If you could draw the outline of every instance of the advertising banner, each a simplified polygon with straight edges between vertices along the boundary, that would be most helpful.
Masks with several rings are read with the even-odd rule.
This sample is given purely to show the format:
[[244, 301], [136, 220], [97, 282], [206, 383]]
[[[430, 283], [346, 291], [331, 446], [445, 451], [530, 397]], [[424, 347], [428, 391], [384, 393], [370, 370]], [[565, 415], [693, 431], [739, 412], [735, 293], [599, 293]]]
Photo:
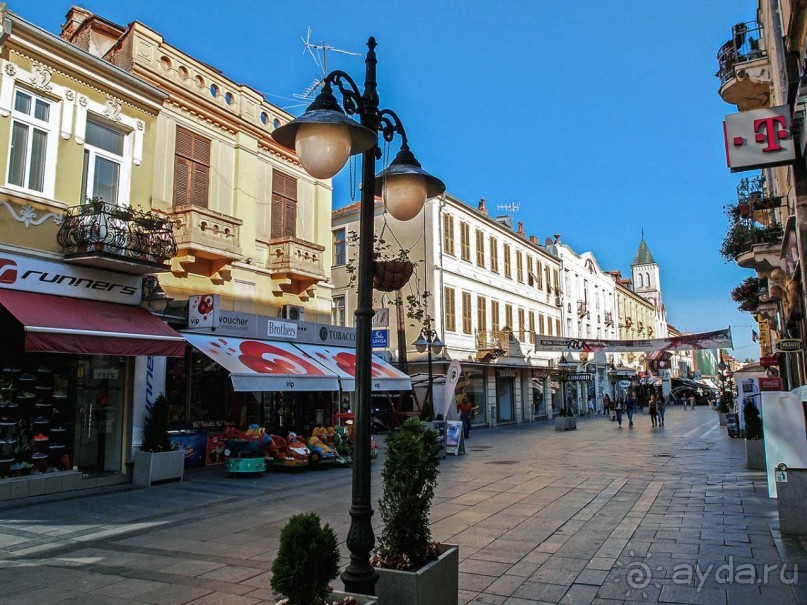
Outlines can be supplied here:
[[733, 348], [730, 327], [726, 329], [702, 333], [686, 334], [674, 337], [656, 339], [636, 340], [612, 340], [590, 339], [556, 338], [549, 338], [536, 335], [536, 351], [579, 352], [593, 352], [597, 351], [614, 352], [649, 352], [665, 350], [691, 350]]

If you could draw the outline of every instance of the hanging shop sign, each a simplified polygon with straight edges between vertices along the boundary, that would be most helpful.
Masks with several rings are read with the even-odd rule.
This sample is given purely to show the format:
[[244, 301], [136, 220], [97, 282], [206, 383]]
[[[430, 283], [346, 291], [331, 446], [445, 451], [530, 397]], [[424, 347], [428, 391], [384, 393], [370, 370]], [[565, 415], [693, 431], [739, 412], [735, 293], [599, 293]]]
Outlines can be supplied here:
[[567, 378], [568, 381], [589, 381], [593, 380], [593, 374], [589, 373], [570, 373]]
[[774, 343], [773, 347], [775, 351], [780, 352], [791, 352], [800, 351], [802, 347], [801, 339], [782, 339]]
[[141, 303], [142, 292], [142, 281], [141, 277], [54, 262], [45, 260], [3, 253], [0, 257], [0, 288], [99, 301], [134, 305]]
[[580, 351], [635, 352], [650, 352], [664, 350], [680, 350], [733, 348], [730, 328], [709, 332], [690, 334], [683, 334], [678, 336], [658, 339], [636, 340], [609, 340], [554, 338], [547, 338], [536, 335], [536, 350], [544, 351], [576, 352]]
[[743, 171], [792, 163], [795, 159], [795, 144], [791, 127], [790, 108], [786, 105], [776, 107], [764, 108], [727, 115], [724, 124], [724, 139], [728, 166], [732, 172]]
[[373, 329], [371, 333], [372, 335], [372, 348], [380, 348], [384, 349], [389, 347], [389, 329]]
[[201, 328], [214, 329], [218, 327], [218, 317], [220, 306], [218, 294], [205, 294], [201, 295], [188, 296], [188, 326], [191, 328]]

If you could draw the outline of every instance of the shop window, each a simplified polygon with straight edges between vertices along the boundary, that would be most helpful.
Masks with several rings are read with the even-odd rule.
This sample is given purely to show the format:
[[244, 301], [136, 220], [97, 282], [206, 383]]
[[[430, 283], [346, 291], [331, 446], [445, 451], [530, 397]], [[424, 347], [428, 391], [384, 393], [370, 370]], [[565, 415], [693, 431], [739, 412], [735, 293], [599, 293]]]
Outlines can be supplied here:
[[7, 176], [7, 183], [12, 186], [49, 195], [53, 192], [55, 178], [55, 154], [56, 132], [55, 122], [58, 113], [53, 103], [46, 99], [18, 88], [15, 92], [12, 112], [11, 135]]
[[176, 138], [174, 188], [174, 206], [196, 205], [204, 207], [208, 206], [209, 173], [210, 169], [210, 141], [178, 125], [176, 131]]
[[128, 204], [128, 189], [129, 175], [128, 164], [124, 158], [125, 134], [95, 118], [87, 117], [82, 176], [82, 199], [99, 198], [110, 204]]
[[271, 229], [271, 238], [296, 237], [297, 197], [297, 179], [280, 171], [274, 171], [272, 179], [272, 206]]

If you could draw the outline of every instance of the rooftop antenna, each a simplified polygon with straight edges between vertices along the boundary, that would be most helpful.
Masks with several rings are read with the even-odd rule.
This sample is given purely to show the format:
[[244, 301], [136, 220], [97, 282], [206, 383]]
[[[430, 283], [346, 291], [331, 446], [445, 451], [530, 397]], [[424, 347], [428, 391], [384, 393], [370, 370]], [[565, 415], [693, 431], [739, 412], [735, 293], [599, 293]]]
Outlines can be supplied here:
[[309, 26], [305, 37], [301, 39], [304, 45], [303, 54], [310, 54], [315, 64], [321, 70], [321, 76], [315, 78], [309, 86], [301, 93], [293, 93], [293, 97], [306, 101], [313, 101], [319, 88], [328, 72], [327, 63], [327, 54], [329, 51], [348, 55], [359, 56], [359, 53], [357, 53], [337, 48], [329, 45], [324, 41], [319, 44], [312, 43], [310, 39], [312, 32], [311, 27]]
[[519, 211], [520, 207], [520, 203], [510, 202], [512, 203], [498, 204], [497, 207], [498, 210], [507, 212], [510, 216], [510, 221], [512, 225], [513, 223], [514, 215]]

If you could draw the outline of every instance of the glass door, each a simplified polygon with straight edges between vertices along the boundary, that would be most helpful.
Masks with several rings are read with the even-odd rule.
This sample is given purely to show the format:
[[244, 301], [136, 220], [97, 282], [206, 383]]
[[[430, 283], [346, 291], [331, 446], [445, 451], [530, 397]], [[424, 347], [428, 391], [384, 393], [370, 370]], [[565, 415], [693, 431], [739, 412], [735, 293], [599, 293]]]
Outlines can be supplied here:
[[514, 381], [512, 377], [497, 377], [497, 420], [500, 422], [509, 422], [513, 421], [514, 416], [513, 407], [514, 409], [513, 385]]
[[82, 472], [118, 472], [122, 470], [122, 444], [123, 432], [124, 386], [126, 366], [125, 358], [113, 357], [104, 357], [82, 358], [78, 365], [76, 397], [78, 415], [76, 425], [76, 464]]

